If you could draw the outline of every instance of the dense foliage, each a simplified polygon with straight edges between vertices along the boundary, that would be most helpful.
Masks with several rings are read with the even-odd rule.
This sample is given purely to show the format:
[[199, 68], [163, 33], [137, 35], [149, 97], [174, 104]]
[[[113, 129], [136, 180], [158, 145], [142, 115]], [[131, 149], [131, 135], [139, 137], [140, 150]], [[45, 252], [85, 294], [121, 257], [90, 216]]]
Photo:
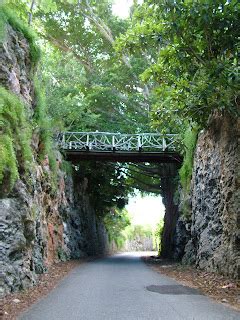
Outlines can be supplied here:
[[42, 66], [43, 84], [46, 89], [46, 94], [48, 110], [48, 113], [51, 119], [51, 122], [56, 131], [66, 130], [79, 131], [95, 130], [97, 123], [99, 120], [100, 115], [93, 110], [88, 106], [88, 102], [84, 95], [85, 87], [87, 83], [86, 75], [81, 64], [77, 63], [71, 54], [62, 55], [59, 51], [48, 46], [47, 47], [44, 53]]
[[130, 224], [130, 219], [128, 214], [126, 210], [122, 209], [121, 210], [117, 209], [110, 209], [109, 214], [105, 216], [103, 220], [107, 230], [109, 238], [109, 242], [114, 241], [118, 249], [121, 249], [124, 245], [126, 238], [124, 231]]
[[[7, 6], [38, 33], [39, 41], [43, 54], [38, 87], [46, 89], [46, 110], [43, 106], [42, 89], [36, 90], [37, 100], [35, 119], [35, 129], [39, 131], [42, 140], [40, 157], [51, 153], [51, 138], [61, 130], [78, 131], [92, 130], [133, 133], [151, 131], [178, 133], [182, 140], [179, 145], [185, 144], [185, 159], [180, 174], [180, 179], [185, 192], [189, 191], [194, 151], [197, 135], [197, 129], [207, 126], [209, 117], [214, 111], [231, 113], [234, 117], [239, 115], [239, 60], [238, 62], [240, 6], [237, 0], [224, 1], [202, 0], [196, 1], [146, 0], [140, 5], [135, 0], [129, 18], [123, 20], [112, 14], [112, 1], [78, 0], [5, 0]], [[147, 192], [161, 193], [161, 166], [105, 164], [93, 163], [84, 163], [76, 169], [89, 180], [92, 187], [91, 196], [99, 215], [113, 214], [112, 208], [124, 206], [128, 193], [135, 187]], [[21, 23], [16, 23], [12, 15], [4, 11], [0, 30], [1, 40], [4, 36], [4, 23], [8, 21], [25, 34], [30, 43], [32, 59], [36, 61], [40, 54], [35, 45], [35, 40]], [[15, 164], [13, 177], [18, 177]], [[50, 160], [54, 168], [54, 159], [50, 155]]]
[[[0, 144], [0, 195], [9, 194], [20, 174], [29, 172], [32, 160], [32, 151], [30, 146], [31, 142], [32, 127], [24, 104], [21, 99], [1, 86], [0, 89], [0, 133], [1, 137]], [[31, 60], [33, 69], [40, 57], [40, 51], [36, 43], [36, 36], [10, 11], [4, 6], [0, 5], [0, 46], [5, 41], [7, 24], [11, 24], [14, 28], [24, 34], [29, 43]]]
[[[130, 27], [126, 33], [118, 38], [116, 45], [117, 50], [124, 54], [128, 53], [133, 56], [144, 50], [149, 60], [148, 66], [140, 76], [152, 88], [151, 93], [154, 98], [151, 111], [151, 121], [154, 126], [164, 131], [181, 133], [184, 146], [184, 162], [180, 174], [180, 180], [185, 193], [189, 192], [192, 169], [193, 159], [197, 136], [197, 128], [206, 127], [210, 116], [217, 110], [221, 112], [228, 112], [236, 117], [240, 115], [239, 100], [239, 29], [240, 5], [238, 1], [214, 1], [210, 0], [192, 1], [179, 1], [165, 0], [161, 1], [145, 0], [143, 4], [135, 7]], [[187, 129], [194, 126], [193, 130]]]
[[90, 197], [92, 204], [96, 211], [99, 216], [105, 216], [109, 209], [114, 207], [119, 209], [123, 209], [127, 202], [127, 198], [128, 194], [131, 190], [131, 188], [127, 186], [124, 177], [119, 169], [119, 164], [117, 165], [110, 163], [106, 163], [95, 161], [89, 161], [83, 162], [83, 161], [79, 164], [77, 174], [80, 179], [87, 179], [89, 188], [88, 189], [88, 193]]
[[134, 224], [129, 225], [123, 230], [121, 234], [123, 239], [122, 242], [124, 246], [124, 242], [128, 241], [134, 245], [134, 242], [140, 245], [140, 248], [144, 248], [144, 241], [147, 240], [151, 240], [153, 249], [157, 251], [159, 255], [160, 254], [161, 248], [161, 239], [163, 227], [163, 220], [160, 220], [158, 224], [153, 228], [149, 225], [142, 225]]
[[[62, 2], [55, 0], [53, 10], [45, 10], [41, 4], [36, 6], [32, 14], [32, 24], [36, 29], [41, 37], [50, 43], [54, 48], [45, 45], [44, 75], [47, 83], [50, 102], [62, 97], [61, 103], [56, 111], [59, 111], [59, 120], [62, 112], [66, 115], [66, 109], [68, 109], [67, 122], [68, 127], [72, 128], [72, 120], [74, 128], [84, 128], [84, 125], [93, 129], [101, 131], [145, 131], [149, 129], [149, 123], [147, 119], [150, 108], [146, 85], [143, 85], [139, 78], [139, 74], [145, 69], [146, 63], [139, 55], [130, 59], [126, 56], [120, 58], [116, 53], [113, 46], [114, 40], [120, 33], [125, 31], [129, 24], [128, 20], [122, 20], [113, 15], [111, 11], [111, 1], [82, 1], [77, 4], [73, 1]], [[19, 10], [21, 17], [25, 15], [27, 20], [26, 0], [21, 2], [25, 4], [25, 9]], [[79, 121], [79, 117], [76, 113], [76, 106], [82, 115], [86, 116], [86, 122], [84, 118]], [[99, 115], [97, 121], [90, 116], [95, 114]], [[57, 53], [56, 49], [60, 50], [61, 54]], [[12, 2], [12, 7], [17, 6]]]
[[[143, 48], [147, 51], [151, 62], [141, 76], [143, 80], [154, 84], [154, 93], [157, 98], [157, 102], [154, 106], [152, 112], [153, 121], [158, 125], [172, 130], [176, 129], [181, 131], [186, 119], [190, 122], [194, 121], [205, 127], [209, 116], [215, 110], [225, 110], [234, 114], [239, 114], [239, 65], [238, 61], [240, 5], [237, 0], [227, 1], [220, 0], [216, 1], [209, 0], [193, 1], [178, 1], [166, 0], [162, 1], [146, 0], [143, 5], [137, 8], [133, 17], [132, 24], [127, 33], [118, 39], [117, 47], [120, 51], [134, 54]], [[154, 47], [155, 54], [151, 55]]]

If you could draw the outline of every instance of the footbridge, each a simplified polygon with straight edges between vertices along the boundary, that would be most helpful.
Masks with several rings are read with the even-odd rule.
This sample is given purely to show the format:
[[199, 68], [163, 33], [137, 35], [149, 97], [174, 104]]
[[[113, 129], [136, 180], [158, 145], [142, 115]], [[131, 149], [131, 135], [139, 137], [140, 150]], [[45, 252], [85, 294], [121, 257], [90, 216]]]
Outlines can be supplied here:
[[178, 135], [174, 134], [145, 133], [135, 134], [110, 133], [106, 132], [63, 132], [65, 133], [60, 133], [57, 139], [60, 149], [65, 152], [67, 160], [68, 160], [74, 163], [85, 160], [109, 161], [116, 162], [148, 162], [169, 163], [173, 162], [182, 163], [182, 157], [179, 152], [179, 142]]

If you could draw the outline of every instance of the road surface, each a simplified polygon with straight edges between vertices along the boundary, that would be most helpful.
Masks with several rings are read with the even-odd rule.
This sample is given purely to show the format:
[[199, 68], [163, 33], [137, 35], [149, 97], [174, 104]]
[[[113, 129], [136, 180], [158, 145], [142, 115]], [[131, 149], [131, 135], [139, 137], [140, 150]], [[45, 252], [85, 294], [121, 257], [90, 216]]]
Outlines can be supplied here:
[[60, 283], [54, 290], [44, 298], [34, 305], [18, 319], [25, 320], [116, 320], [204, 320], [240, 320], [240, 313], [215, 302], [202, 295], [197, 291], [180, 285], [179, 283], [154, 271], [142, 262], [138, 253], [124, 253], [101, 259], [82, 265], [76, 268], [65, 278]]

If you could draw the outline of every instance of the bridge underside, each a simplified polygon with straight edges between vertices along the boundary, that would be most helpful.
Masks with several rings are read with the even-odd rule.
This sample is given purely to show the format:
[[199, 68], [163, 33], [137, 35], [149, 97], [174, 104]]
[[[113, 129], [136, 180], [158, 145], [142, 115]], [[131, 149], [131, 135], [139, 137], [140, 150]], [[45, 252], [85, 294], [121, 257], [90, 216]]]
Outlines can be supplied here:
[[182, 163], [182, 156], [175, 152], [140, 152], [108, 151], [87, 151], [69, 150], [65, 150], [66, 160], [70, 161], [75, 164], [85, 160], [105, 161], [116, 162], [130, 162], [135, 163], [139, 162], [162, 163]]

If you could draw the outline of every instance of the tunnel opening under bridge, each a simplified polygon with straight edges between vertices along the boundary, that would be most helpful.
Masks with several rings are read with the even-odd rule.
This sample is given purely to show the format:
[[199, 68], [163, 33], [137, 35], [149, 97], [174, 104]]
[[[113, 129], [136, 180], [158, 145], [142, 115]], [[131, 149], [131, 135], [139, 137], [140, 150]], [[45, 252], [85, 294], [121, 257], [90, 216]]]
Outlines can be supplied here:
[[84, 172], [89, 184], [91, 185], [91, 191], [98, 200], [96, 201], [93, 195], [91, 201], [97, 208], [103, 199], [105, 200], [101, 207], [113, 206], [125, 208], [127, 198], [134, 188], [146, 194], [155, 194], [162, 198], [165, 211], [163, 228], [161, 232], [161, 240], [160, 253], [163, 258], [171, 258], [174, 254], [174, 237], [176, 222], [178, 218], [178, 206], [174, 200], [175, 192], [177, 187], [178, 171], [183, 160], [180, 151], [181, 146], [178, 135], [174, 134], [149, 133], [129, 134], [102, 132], [66, 132], [60, 133], [57, 139], [58, 145], [64, 154], [67, 161], [70, 161], [81, 176], [80, 168], [85, 166]]
[[[118, 208], [122, 209], [126, 207], [129, 199], [133, 197], [133, 189], [138, 190], [146, 196], [155, 195], [161, 206], [161, 199], [165, 210], [163, 220], [163, 228], [160, 235], [161, 239], [160, 243], [160, 247], [155, 246], [159, 252], [161, 257], [166, 258], [172, 258], [174, 253], [174, 238], [176, 223], [178, 216], [178, 207], [174, 201], [174, 196], [176, 189], [176, 179], [181, 162], [176, 160], [171, 162], [166, 163], [137, 161], [135, 162], [111, 161], [106, 159], [88, 160], [79, 156], [73, 160], [67, 157], [67, 160], [72, 162], [77, 179], [84, 181], [87, 185], [88, 191], [91, 196], [91, 201], [97, 212], [100, 216], [103, 215], [104, 207], [111, 208], [113, 216], [115, 214], [113, 208]], [[147, 209], [146, 216], [151, 208]], [[127, 190], [125, 189], [127, 184]]]

